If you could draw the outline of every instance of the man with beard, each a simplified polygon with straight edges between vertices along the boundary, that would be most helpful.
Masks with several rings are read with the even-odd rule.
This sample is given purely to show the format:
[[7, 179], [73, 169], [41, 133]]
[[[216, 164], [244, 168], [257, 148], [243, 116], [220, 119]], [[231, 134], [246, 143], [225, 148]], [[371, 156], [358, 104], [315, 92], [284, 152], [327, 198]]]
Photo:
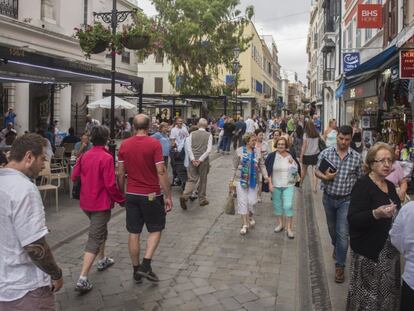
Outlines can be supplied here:
[[46, 140], [38, 134], [25, 134], [15, 140], [10, 151], [9, 162], [6, 166], [0, 170], [0, 201], [2, 202], [0, 210], [0, 259], [0, 310], [55, 310], [54, 301], [54, 295], [63, 285], [62, 270], [57, 266], [52, 253], [45, 239], [48, 230], [45, 223], [46, 222], [44, 208], [40, 194], [36, 186], [30, 179], [37, 177], [40, 171], [44, 168]]

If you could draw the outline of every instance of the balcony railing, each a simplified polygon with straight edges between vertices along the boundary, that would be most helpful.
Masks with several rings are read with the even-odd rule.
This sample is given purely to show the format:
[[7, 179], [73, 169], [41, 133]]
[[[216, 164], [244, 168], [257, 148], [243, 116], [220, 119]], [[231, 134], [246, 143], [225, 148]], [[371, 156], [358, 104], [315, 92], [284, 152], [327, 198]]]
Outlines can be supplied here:
[[334, 81], [335, 79], [335, 68], [326, 68], [323, 72], [323, 81]]
[[18, 19], [18, 0], [0, 0], [0, 15], [5, 15], [14, 18]]

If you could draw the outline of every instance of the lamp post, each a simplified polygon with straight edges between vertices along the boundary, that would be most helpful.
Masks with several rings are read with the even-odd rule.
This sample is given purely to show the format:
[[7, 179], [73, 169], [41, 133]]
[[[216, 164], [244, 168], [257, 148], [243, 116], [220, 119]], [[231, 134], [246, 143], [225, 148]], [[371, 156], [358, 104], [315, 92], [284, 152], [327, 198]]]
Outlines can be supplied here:
[[238, 58], [240, 53], [240, 49], [237, 47], [233, 49], [233, 53], [234, 57], [233, 62], [233, 72], [235, 76], [235, 100], [236, 110], [236, 114], [237, 116], [238, 106], [238, 97], [237, 99], [238, 93], [238, 73], [240, 64]]
[[[115, 160], [116, 145], [115, 140], [115, 87], [116, 65], [116, 58], [115, 47], [112, 43], [111, 50], [111, 98], [110, 121], [110, 138], [109, 149]], [[97, 13], [93, 11], [93, 16], [99, 18], [104, 22], [111, 25], [112, 34], [115, 38], [117, 26], [121, 23], [125, 21], [129, 15], [136, 12], [136, 10], [128, 11], [117, 11], [116, 4], [117, 0], [113, 0], [113, 3], [111, 12]]]

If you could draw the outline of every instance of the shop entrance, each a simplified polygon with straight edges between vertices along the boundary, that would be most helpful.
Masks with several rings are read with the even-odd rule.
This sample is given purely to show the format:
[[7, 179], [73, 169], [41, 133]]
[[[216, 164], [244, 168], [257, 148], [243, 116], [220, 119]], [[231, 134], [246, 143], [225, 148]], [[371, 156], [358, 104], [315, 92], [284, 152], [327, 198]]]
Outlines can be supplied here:
[[35, 131], [38, 129], [42, 129], [46, 130], [49, 123], [49, 115], [50, 111], [49, 104], [49, 89], [47, 85], [35, 84], [30, 84], [29, 89], [29, 127], [30, 131]]

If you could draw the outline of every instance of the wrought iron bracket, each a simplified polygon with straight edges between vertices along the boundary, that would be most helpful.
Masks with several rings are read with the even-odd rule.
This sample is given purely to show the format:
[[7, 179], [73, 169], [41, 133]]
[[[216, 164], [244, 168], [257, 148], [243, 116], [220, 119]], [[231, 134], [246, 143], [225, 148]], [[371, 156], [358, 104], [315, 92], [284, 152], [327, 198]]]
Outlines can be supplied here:
[[59, 91], [69, 86], [71, 84], [62, 84], [56, 83], [58, 84], [52, 84], [49, 86], [54, 86], [54, 90], [57, 91]]
[[120, 84], [122, 88], [123, 87], [132, 92], [136, 94], [140, 94], [142, 92], [142, 88], [139, 84], [133, 83], [129, 84]]
[[[137, 9], [133, 9], [135, 10], [127, 11], [116, 11], [116, 16], [117, 20], [116, 21], [116, 25], [125, 21], [128, 17], [130, 15], [137, 12]], [[107, 12], [99, 13], [93, 12], [93, 16], [100, 19], [107, 24], [112, 24], [112, 12]]]

